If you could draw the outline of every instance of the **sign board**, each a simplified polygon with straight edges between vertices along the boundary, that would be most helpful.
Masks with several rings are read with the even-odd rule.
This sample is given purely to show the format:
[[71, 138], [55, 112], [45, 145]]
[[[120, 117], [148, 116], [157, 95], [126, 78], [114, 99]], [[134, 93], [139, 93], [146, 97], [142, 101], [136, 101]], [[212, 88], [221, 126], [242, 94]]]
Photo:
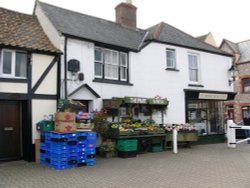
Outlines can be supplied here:
[[219, 100], [227, 100], [228, 96], [228, 94], [224, 94], [212, 93], [199, 93], [199, 99], [204, 99]]
[[136, 104], [147, 104], [147, 98], [132, 97], [125, 97], [124, 99], [125, 103]]
[[159, 105], [168, 105], [168, 103], [167, 99], [148, 99], [148, 104]]

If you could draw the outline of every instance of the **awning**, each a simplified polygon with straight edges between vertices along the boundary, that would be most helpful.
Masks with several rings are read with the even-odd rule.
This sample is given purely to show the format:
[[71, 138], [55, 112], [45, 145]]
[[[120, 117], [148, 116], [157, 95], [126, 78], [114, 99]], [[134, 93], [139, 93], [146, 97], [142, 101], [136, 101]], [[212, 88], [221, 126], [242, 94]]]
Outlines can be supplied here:
[[117, 109], [119, 108], [121, 104], [139, 104], [161, 106], [168, 106], [169, 101], [165, 98], [161, 99], [162, 98], [153, 98], [135, 97], [127, 97], [127, 96], [123, 98], [119, 98], [105, 99], [103, 101], [103, 107], [108, 109], [112, 108], [113, 109]]

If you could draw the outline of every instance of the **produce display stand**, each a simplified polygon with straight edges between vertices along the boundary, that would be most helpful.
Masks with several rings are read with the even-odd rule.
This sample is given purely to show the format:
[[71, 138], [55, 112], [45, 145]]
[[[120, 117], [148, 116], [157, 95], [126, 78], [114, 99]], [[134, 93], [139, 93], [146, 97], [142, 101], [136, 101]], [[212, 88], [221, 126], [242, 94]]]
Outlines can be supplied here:
[[[127, 120], [131, 120], [131, 121], [139, 119], [139, 124], [145, 121], [145, 119], [152, 120], [153, 118], [153, 112], [157, 111], [161, 113], [161, 124], [165, 123], [164, 122], [164, 112], [167, 108], [169, 102], [166, 98], [162, 98], [158, 96], [154, 98], [136, 97], [129, 97], [125, 96], [124, 98], [120, 98], [104, 99], [103, 102], [103, 106], [107, 111], [109, 116], [113, 116], [112, 117], [113, 122], [116, 118], [116, 123], [118, 127], [122, 124]], [[143, 124], [143, 126], [136, 127], [131, 127], [129, 126], [125, 128], [132, 129], [131, 131], [121, 130], [120, 132], [119, 128], [109, 128], [106, 136], [116, 141], [121, 140], [132, 139], [136, 139], [138, 142], [138, 153], [143, 153], [149, 151], [155, 152], [164, 150], [165, 148], [166, 137], [165, 130], [161, 128], [155, 124], [149, 122], [147, 125]], [[142, 113], [144, 118], [141, 119]]]
[[[154, 144], [162, 146], [163, 149], [165, 149], [166, 138], [166, 134], [165, 133], [163, 134], [157, 134], [139, 135], [134, 135], [120, 136], [117, 138], [115, 139], [137, 139], [138, 141], [138, 153], [143, 153], [148, 151], [152, 151], [152, 145]], [[145, 145], [145, 141], [147, 142]]]
[[[198, 132], [196, 131], [178, 131], [178, 135], [177, 138], [178, 144], [183, 144], [188, 147], [191, 147], [190, 144], [192, 142], [198, 141]], [[173, 136], [172, 132], [167, 132], [166, 135], [166, 144], [167, 142], [166, 146], [169, 148], [170, 148], [173, 137]]]

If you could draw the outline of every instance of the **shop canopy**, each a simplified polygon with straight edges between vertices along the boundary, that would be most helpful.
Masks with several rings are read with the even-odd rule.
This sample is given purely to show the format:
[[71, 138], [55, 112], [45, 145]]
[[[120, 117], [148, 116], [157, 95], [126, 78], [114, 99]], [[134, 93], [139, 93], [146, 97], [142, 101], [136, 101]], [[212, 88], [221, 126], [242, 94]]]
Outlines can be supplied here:
[[123, 104], [140, 104], [145, 105], [162, 106], [167, 107], [169, 102], [166, 98], [145, 98], [137, 97], [133, 97], [115, 98], [115, 97], [111, 99], [104, 99], [103, 102], [103, 107], [107, 109], [117, 109]]

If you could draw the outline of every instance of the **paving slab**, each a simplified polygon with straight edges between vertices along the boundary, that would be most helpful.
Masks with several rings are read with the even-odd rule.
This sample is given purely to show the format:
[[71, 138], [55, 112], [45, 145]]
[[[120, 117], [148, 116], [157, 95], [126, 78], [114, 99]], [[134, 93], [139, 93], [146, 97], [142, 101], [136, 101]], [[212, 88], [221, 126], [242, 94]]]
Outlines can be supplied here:
[[97, 158], [97, 162], [96, 166], [81, 167], [59, 171], [40, 164], [30, 163], [23, 161], [6, 162], [0, 164], [0, 188], [164, 188], [250, 188], [250, 144], [239, 144], [236, 149], [230, 149], [224, 144], [195, 145], [190, 148], [180, 148], [178, 154], [174, 154], [169, 150], [162, 152], [141, 154], [134, 158], [129, 158], [125, 159], [121, 158]]

